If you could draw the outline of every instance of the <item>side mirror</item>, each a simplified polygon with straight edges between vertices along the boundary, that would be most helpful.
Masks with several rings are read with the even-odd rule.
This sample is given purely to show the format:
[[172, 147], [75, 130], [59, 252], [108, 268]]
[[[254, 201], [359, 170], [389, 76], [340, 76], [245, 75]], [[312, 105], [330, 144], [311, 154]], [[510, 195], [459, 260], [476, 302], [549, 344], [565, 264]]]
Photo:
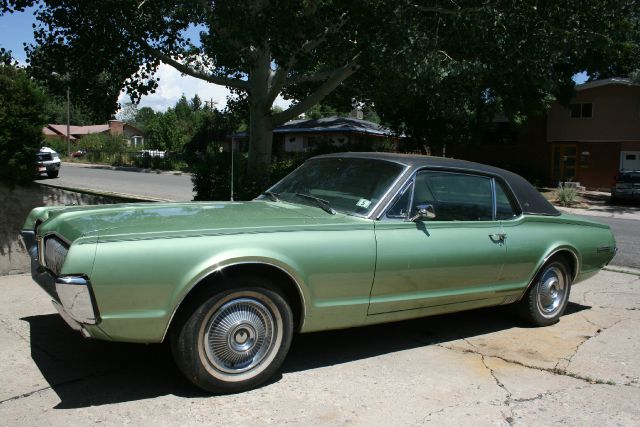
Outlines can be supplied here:
[[433, 205], [429, 204], [422, 204], [416, 206], [416, 214], [411, 217], [407, 220], [411, 222], [416, 222], [425, 219], [432, 219], [436, 218], [436, 214]]

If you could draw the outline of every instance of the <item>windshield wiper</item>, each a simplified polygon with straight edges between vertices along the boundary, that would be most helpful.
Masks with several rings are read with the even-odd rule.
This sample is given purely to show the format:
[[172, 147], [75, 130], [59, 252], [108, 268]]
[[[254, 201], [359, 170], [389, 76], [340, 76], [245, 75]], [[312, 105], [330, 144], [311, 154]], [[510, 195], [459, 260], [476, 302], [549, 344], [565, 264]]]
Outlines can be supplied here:
[[270, 191], [265, 191], [260, 194], [265, 196], [269, 197], [270, 200], [276, 202], [280, 201], [279, 197], [280, 195], [281, 194]]
[[301, 193], [295, 193], [296, 196], [309, 199], [315, 201], [318, 207], [333, 215], [335, 215], [337, 212], [333, 209], [328, 201], [312, 195], [311, 194]]

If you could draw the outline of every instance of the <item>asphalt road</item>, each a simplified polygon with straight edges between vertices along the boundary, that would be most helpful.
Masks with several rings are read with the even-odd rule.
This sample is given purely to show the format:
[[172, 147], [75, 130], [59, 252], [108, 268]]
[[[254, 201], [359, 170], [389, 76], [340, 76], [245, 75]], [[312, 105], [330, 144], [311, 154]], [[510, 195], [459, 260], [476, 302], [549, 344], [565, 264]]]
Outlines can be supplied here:
[[58, 178], [52, 179], [43, 178], [37, 181], [44, 184], [75, 189], [89, 190], [133, 196], [141, 196], [149, 198], [172, 201], [189, 201], [193, 199], [191, 176], [188, 174], [176, 175], [169, 173], [161, 173], [124, 170], [114, 170], [110, 168], [81, 166], [65, 163], [62, 167]]
[[616, 239], [618, 251], [611, 263], [613, 265], [636, 268], [640, 269], [640, 220], [620, 219], [604, 217], [598, 217], [579, 215], [585, 218], [602, 222], [610, 226]]

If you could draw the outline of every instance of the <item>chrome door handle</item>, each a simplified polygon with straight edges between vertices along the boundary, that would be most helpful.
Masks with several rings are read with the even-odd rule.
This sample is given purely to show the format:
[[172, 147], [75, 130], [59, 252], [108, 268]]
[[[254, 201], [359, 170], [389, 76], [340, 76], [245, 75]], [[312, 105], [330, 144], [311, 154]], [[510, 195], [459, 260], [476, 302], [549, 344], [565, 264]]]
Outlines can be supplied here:
[[495, 233], [493, 234], [489, 234], [490, 239], [495, 243], [497, 242], [502, 244], [505, 241], [506, 237], [506, 233]]

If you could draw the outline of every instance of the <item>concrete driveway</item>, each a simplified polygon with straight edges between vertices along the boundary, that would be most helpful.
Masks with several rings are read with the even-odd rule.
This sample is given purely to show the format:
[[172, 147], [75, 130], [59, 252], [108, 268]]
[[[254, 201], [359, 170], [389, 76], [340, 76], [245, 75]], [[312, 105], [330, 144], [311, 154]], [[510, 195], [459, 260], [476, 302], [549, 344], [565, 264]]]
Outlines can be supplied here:
[[0, 276], [0, 424], [65, 426], [82, 424], [132, 425], [311, 425], [537, 425], [638, 425], [640, 414], [640, 275], [606, 271], [574, 287], [568, 311], [559, 324], [546, 328], [528, 328], [512, 318], [505, 309], [482, 310], [372, 327], [297, 336], [280, 376], [259, 389], [235, 395], [209, 397], [192, 388], [177, 371], [166, 346], [121, 344], [84, 340], [70, 330], [54, 312], [45, 294], [25, 275]]

